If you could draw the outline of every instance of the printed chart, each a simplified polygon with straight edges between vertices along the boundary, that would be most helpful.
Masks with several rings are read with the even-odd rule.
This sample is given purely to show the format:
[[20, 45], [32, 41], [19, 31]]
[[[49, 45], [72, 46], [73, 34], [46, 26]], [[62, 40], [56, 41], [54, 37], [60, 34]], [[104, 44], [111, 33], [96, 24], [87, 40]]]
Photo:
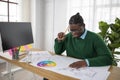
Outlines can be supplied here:
[[52, 61], [47, 60], [45, 61], [41, 61], [37, 63], [37, 66], [42, 67], [52, 67], [56, 66], [56, 63]]

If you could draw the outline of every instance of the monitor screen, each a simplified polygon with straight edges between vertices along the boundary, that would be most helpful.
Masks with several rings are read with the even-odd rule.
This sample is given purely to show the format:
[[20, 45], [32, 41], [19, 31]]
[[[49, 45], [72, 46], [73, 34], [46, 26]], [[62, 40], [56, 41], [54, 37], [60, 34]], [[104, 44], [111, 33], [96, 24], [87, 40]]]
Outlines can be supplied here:
[[33, 38], [31, 24], [30, 22], [0, 22], [0, 29], [1, 39], [3, 51], [11, 49], [17, 47], [33, 43]]

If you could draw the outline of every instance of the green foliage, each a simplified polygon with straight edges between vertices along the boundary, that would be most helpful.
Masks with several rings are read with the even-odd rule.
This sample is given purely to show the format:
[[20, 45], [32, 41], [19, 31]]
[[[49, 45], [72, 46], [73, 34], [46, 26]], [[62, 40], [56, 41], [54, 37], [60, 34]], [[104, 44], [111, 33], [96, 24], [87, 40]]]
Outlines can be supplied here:
[[120, 51], [116, 51], [116, 49], [120, 48], [120, 19], [118, 18], [116, 18], [115, 21], [115, 23], [108, 24], [107, 22], [101, 21], [99, 22], [99, 26], [100, 32], [98, 33], [103, 39], [106, 43], [106, 44], [111, 51], [113, 56], [114, 62], [113, 60], [113, 65], [117, 65], [116, 62], [119, 61], [120, 61], [120, 59], [117, 59], [119, 58], [115, 56], [115, 54], [120, 55]]

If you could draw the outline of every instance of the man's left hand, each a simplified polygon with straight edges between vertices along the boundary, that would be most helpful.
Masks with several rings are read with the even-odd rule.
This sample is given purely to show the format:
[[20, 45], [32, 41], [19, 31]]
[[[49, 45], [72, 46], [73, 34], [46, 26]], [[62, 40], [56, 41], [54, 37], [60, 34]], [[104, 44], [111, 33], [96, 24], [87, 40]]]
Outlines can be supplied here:
[[78, 69], [79, 68], [83, 67], [87, 67], [87, 65], [86, 61], [79, 61], [75, 62], [69, 65], [69, 67]]

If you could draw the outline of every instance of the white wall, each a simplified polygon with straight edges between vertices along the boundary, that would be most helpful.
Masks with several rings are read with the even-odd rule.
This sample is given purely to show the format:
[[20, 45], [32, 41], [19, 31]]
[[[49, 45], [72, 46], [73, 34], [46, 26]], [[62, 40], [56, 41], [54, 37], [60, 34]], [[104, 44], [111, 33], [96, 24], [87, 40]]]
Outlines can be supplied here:
[[43, 49], [44, 47], [44, 39], [43, 41], [44, 37], [44, 26], [43, 28], [44, 21], [44, 17], [43, 19], [44, 15], [44, 4], [43, 0], [32, 0], [31, 3], [31, 19], [33, 31], [34, 39], [34, 47], [37, 48]]
[[45, 21], [44, 19], [44, 49], [47, 50], [52, 50], [53, 49], [52, 45], [53, 47], [53, 40], [54, 36], [53, 38], [54, 30], [54, 4], [55, 6], [54, 0], [43, 0], [45, 1], [44, 4], [45, 8], [44, 15], [45, 13], [44, 17]]
[[21, 8], [20, 14], [21, 16], [20, 20], [23, 22], [30, 22], [31, 20], [31, 16], [30, 18], [31, 13], [29, 12], [31, 12], [30, 5], [31, 7], [30, 2], [31, 4], [30, 0], [23, 0], [19, 1], [21, 2], [20, 6], [21, 5], [20, 9]]
[[57, 33], [65, 30], [66, 28], [66, 23], [67, 7], [67, 0], [32, 0], [31, 4], [32, 8], [31, 6], [32, 10], [32, 23], [34, 31], [35, 47], [41, 49], [41, 50], [45, 50], [54, 51], [54, 38], [56, 37]]
[[55, 15], [54, 20], [54, 37], [56, 37], [59, 31], [60, 32], [64, 32], [68, 25], [68, 22], [66, 22], [67, 18], [67, 0], [55, 0], [55, 12], [54, 17]]

